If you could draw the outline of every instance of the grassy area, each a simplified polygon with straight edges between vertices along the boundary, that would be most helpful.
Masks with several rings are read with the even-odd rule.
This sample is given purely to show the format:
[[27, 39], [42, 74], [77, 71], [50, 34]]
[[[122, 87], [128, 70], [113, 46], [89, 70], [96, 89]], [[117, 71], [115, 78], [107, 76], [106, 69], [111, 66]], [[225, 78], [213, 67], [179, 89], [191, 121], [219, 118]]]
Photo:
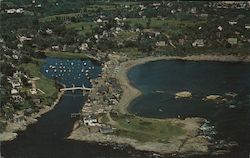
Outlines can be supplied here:
[[38, 77], [41, 79], [37, 81], [36, 80], [36, 84], [37, 88], [42, 90], [46, 94], [41, 94], [41, 98], [44, 103], [44, 104], [51, 105], [54, 101], [54, 100], [57, 96], [58, 91], [56, 87], [55, 86], [55, 81], [51, 79], [45, 77], [40, 71], [40, 65], [38, 64], [29, 63], [27, 64], [22, 64], [21, 67], [23, 67], [25, 71], [29, 72], [30, 73], [32, 77]]
[[92, 26], [93, 28], [97, 26], [97, 24], [93, 22], [81, 22], [77, 23], [74, 23], [68, 24], [67, 23], [66, 28], [71, 29], [77, 30], [81, 31], [81, 30], [85, 32], [91, 32], [92, 28], [91, 30]]
[[44, 53], [46, 54], [44, 55], [51, 57], [61, 58], [72, 59], [83, 59], [88, 57], [83, 53], [73, 53], [67, 52], [53, 51], [49, 51]]
[[[176, 27], [186, 27], [193, 26], [197, 24], [203, 24], [207, 22], [205, 21], [199, 20], [186, 20], [172, 19], [162, 19], [164, 20], [157, 18], [151, 18], [151, 20], [150, 27], [153, 28], [167, 28], [166, 26], [175, 28]], [[138, 18], [128, 18], [127, 21], [131, 24], [138, 24], [136, 23], [143, 25], [145, 28], [148, 21], [148, 19]]]
[[62, 17], [68, 17], [66, 18], [74, 17], [79, 15], [79, 13], [70, 13], [68, 14], [63, 14], [48, 16], [44, 17], [39, 19], [39, 22], [46, 22], [55, 21], [58, 16], [59, 18]]
[[139, 33], [138, 32], [126, 31], [122, 31], [117, 34], [117, 38], [120, 40], [128, 40], [128, 39], [137, 37]]
[[109, 11], [117, 9], [115, 7], [115, 5], [91, 5], [87, 7], [87, 10], [90, 11], [94, 11], [99, 8], [100, 8], [104, 11]]
[[117, 131], [114, 133], [119, 136], [127, 137], [138, 140], [142, 142], [167, 142], [170, 138], [174, 136], [178, 136], [184, 134], [185, 132], [182, 128], [183, 124], [172, 124], [170, 121], [158, 119], [144, 118], [132, 115], [126, 115], [118, 113], [111, 113], [111, 118], [117, 123], [117, 127], [116, 125]]
[[123, 48], [118, 50], [123, 53], [130, 59], [135, 59], [141, 56], [142, 54], [137, 48], [133, 48], [129, 47], [130, 48]]

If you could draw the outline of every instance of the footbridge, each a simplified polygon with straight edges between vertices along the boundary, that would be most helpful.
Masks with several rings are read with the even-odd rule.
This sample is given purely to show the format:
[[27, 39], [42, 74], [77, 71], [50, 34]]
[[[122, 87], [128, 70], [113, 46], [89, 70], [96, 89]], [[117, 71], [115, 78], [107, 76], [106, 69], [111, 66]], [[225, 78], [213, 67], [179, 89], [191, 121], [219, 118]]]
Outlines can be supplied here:
[[59, 91], [73, 91], [74, 92], [76, 90], [89, 91], [91, 90], [91, 88], [85, 87], [83, 83], [82, 86], [83, 87], [76, 87], [73, 83], [72, 87], [68, 87], [67, 89], [67, 87], [59, 89], [61, 90]]

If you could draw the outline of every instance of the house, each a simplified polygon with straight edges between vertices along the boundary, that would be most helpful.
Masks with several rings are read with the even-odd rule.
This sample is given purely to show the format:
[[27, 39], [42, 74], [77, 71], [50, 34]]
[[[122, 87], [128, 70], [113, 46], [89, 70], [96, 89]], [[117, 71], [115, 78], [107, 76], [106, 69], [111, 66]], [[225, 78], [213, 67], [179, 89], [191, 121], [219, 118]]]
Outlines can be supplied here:
[[32, 88], [29, 90], [32, 95], [33, 95], [37, 94], [37, 90], [34, 88]]
[[185, 43], [185, 39], [181, 38], [179, 39], [178, 40], [178, 41], [180, 45], [184, 45]]
[[16, 8], [16, 13], [20, 13], [18, 14], [23, 13], [24, 13], [24, 12], [23, 8], [18, 8], [17, 10]]
[[245, 29], [250, 29], [250, 24], [245, 24]]
[[51, 47], [53, 51], [54, 50], [59, 50], [59, 46], [57, 45], [55, 45]]
[[228, 37], [227, 42], [232, 45], [237, 45], [238, 41], [237, 38], [229, 38]]
[[166, 42], [164, 41], [157, 41], [155, 45], [158, 47], [165, 47], [166, 46]]
[[196, 7], [192, 7], [190, 11], [192, 14], [196, 14], [197, 12], [197, 8]]
[[53, 33], [52, 29], [47, 28], [46, 31], [47, 34], [52, 34]]
[[204, 13], [203, 13], [199, 15], [201, 16], [199, 17], [206, 19], [208, 18], [208, 14]]
[[193, 47], [204, 47], [205, 46], [204, 41], [203, 39], [196, 39], [192, 44]]
[[12, 99], [13, 99], [15, 103], [20, 103], [25, 99], [19, 95], [12, 95]]
[[113, 133], [113, 129], [110, 127], [102, 127], [99, 129], [100, 133], [104, 134]]
[[88, 48], [88, 44], [86, 43], [82, 43], [80, 47], [79, 45], [79, 49], [82, 50], [87, 50]]
[[13, 95], [18, 94], [18, 90], [13, 88], [12, 90], [11, 88], [11, 95]]
[[90, 115], [84, 118], [83, 119], [84, 124], [88, 126], [88, 125], [92, 126], [93, 124], [98, 123], [98, 121], [96, 117], [92, 115]]
[[13, 14], [17, 11], [14, 9], [10, 9], [6, 10], [7, 14]]
[[34, 104], [35, 103], [37, 105], [39, 105], [41, 103], [41, 99], [37, 98], [35, 98], [32, 100]]
[[237, 21], [229, 21], [228, 23], [233, 26], [234, 25], [238, 24], [237, 23]]
[[218, 26], [218, 30], [221, 31], [223, 30], [222, 26]]
[[98, 18], [100, 19], [97, 19], [97, 23], [102, 23], [102, 19]]
[[18, 50], [19, 49], [23, 47], [23, 45], [24, 44], [20, 43], [18, 44], [17, 45]]
[[160, 36], [160, 32], [158, 31], [156, 31], [152, 29], [144, 29], [143, 31], [144, 33], [148, 33], [149, 35], [157, 37], [159, 34]]
[[22, 36], [18, 36], [20, 42], [23, 43], [25, 41], [31, 41], [33, 39], [28, 37]]

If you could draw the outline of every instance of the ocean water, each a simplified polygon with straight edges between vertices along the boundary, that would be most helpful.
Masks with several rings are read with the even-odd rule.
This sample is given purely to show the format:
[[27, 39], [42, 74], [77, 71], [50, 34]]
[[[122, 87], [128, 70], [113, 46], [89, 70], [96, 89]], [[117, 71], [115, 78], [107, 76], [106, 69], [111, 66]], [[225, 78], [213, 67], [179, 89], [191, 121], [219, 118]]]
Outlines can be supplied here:
[[[161, 157], [172, 158], [186, 157], [195, 158], [247, 158], [250, 150], [250, 106], [249, 102], [250, 86], [250, 64], [244, 63], [197, 62], [173, 60], [174, 61], [161, 61], [151, 62], [134, 67], [128, 72], [128, 76], [132, 84], [142, 91], [143, 95], [135, 99], [131, 104], [129, 108], [130, 112], [145, 117], [168, 118], [180, 116], [183, 117], [192, 117], [194, 116], [203, 117], [211, 121], [215, 126], [217, 133], [214, 137], [219, 140], [233, 140], [238, 142], [239, 146], [232, 149], [230, 154], [217, 156], [207, 155], [179, 155], [175, 156], [161, 155]], [[69, 140], [65, 139], [69, 134], [73, 128], [75, 119], [71, 118], [69, 114], [80, 111], [86, 99], [80, 91], [73, 93], [69, 91], [65, 93], [53, 110], [43, 115], [39, 118], [37, 123], [28, 126], [27, 131], [19, 132], [17, 138], [12, 141], [1, 143], [1, 151], [4, 158], [131, 158], [136, 157], [140, 158], [153, 157], [157, 157], [151, 152], [144, 152], [135, 150], [129, 146], [124, 146], [117, 148], [116, 144], [102, 144]], [[65, 60], [54, 58], [47, 58], [46, 63], [41, 69], [44, 75], [48, 77], [53, 78], [69, 87], [73, 84], [81, 87], [83, 83], [86, 87], [91, 87], [90, 78], [96, 78], [101, 71], [101, 67], [89, 60]], [[223, 96], [228, 92], [233, 92], [239, 94], [228, 103], [205, 102], [201, 99], [210, 94], [218, 94]], [[175, 93], [184, 90], [190, 91], [193, 96], [191, 99], [182, 99], [178, 100], [174, 99]]]
[[[235, 63], [228, 62], [194, 61], [173, 60], [169, 61], [165, 60], [149, 62], [148, 63], [134, 67], [128, 72], [128, 76], [132, 85], [139, 89], [143, 94], [132, 102], [129, 107], [129, 111], [137, 115], [145, 117], [164, 118], [174, 118], [179, 117], [183, 118], [190, 117], [201, 117], [207, 119], [215, 126], [216, 134], [214, 138], [218, 140], [233, 141], [237, 142], [239, 145], [233, 149], [232, 155], [242, 155], [247, 158], [250, 153], [250, 64], [241, 62]], [[220, 95], [228, 100], [224, 102], [203, 101], [203, 98], [209, 95]], [[188, 91], [192, 93], [192, 98], [175, 99], [175, 94], [181, 91]], [[234, 97], [227, 96], [227, 93], [233, 93], [238, 94]]]

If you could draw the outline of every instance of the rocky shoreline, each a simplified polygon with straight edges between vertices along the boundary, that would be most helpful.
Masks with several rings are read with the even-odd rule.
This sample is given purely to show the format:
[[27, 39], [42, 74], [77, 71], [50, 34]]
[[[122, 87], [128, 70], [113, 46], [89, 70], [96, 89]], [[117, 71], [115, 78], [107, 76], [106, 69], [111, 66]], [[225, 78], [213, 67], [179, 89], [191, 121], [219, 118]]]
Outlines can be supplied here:
[[18, 131], [22, 131], [26, 130], [27, 126], [31, 124], [35, 123], [39, 120], [36, 119], [40, 117], [44, 114], [48, 112], [54, 108], [55, 106], [59, 101], [62, 96], [63, 96], [64, 92], [62, 91], [63, 92], [59, 92], [56, 99], [52, 105], [50, 106], [43, 106], [39, 111], [39, 112], [31, 114], [30, 116], [24, 116], [24, 115], [21, 111], [20, 116], [22, 116], [25, 118], [21, 121], [16, 122], [12, 122], [8, 121], [4, 132], [2, 133], [0, 133], [0, 141], [10, 141], [16, 138], [18, 134], [17, 133]]
[[[104, 64], [105, 68], [102, 74], [102, 78], [95, 79], [92, 93], [88, 94], [91, 99], [94, 94], [94, 96], [98, 95], [98, 90], [99, 86], [106, 82], [109, 77], [113, 77], [118, 80], [122, 89], [121, 97], [117, 97], [118, 102], [111, 107], [104, 109], [103, 106], [98, 106], [97, 100], [95, 101], [90, 100], [83, 107], [82, 111], [84, 116], [92, 114], [99, 114], [103, 112], [106, 113], [114, 109], [118, 109], [121, 113], [125, 114], [129, 114], [127, 109], [131, 101], [140, 95], [141, 95], [141, 92], [130, 84], [130, 82], [127, 76], [127, 72], [133, 67], [137, 65], [143, 64], [147, 62], [161, 60], [177, 60], [200, 61], [209, 61], [232, 62], [250, 62], [250, 56], [244, 57], [228, 55], [195, 55], [183, 57], [177, 56], [172, 56], [148, 57], [132, 60], [120, 62], [118, 55], [110, 56], [110, 60]], [[99, 142], [109, 143], [126, 144], [130, 145], [139, 150], [151, 151], [156, 152], [163, 154], [166, 154], [178, 152], [180, 153], [195, 152], [208, 153], [208, 148], [211, 144], [207, 137], [201, 136], [198, 135], [200, 128], [205, 120], [201, 118], [188, 118], [184, 120], [176, 119], [167, 119], [167, 120], [176, 122], [180, 123], [184, 123], [184, 129], [189, 133], [180, 137], [171, 138], [170, 143], [162, 143], [150, 142], [142, 143], [136, 140], [128, 138], [120, 137], [113, 135], [109, 135], [103, 134], [96, 132], [92, 133], [86, 132], [86, 127], [82, 127], [78, 121], [77, 123], [78, 125], [74, 127], [80, 127], [74, 129], [68, 138], [76, 140]]]

